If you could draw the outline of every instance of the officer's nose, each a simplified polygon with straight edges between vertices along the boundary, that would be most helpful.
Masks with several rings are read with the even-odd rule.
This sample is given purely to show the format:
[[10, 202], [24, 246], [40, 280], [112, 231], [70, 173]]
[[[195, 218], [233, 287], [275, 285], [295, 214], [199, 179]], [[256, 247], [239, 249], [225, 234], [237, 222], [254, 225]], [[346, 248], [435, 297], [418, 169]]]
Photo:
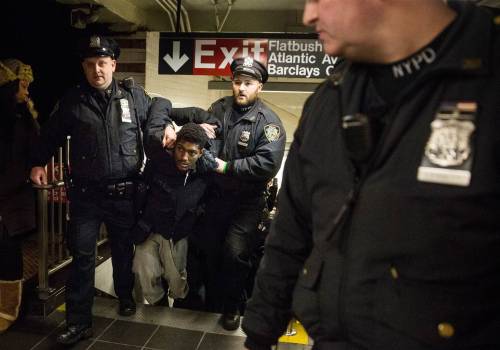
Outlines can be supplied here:
[[316, 1], [306, 0], [305, 3], [303, 15], [303, 24], [306, 26], [312, 26], [317, 20], [317, 15], [318, 17], [317, 10], [317, 5]]

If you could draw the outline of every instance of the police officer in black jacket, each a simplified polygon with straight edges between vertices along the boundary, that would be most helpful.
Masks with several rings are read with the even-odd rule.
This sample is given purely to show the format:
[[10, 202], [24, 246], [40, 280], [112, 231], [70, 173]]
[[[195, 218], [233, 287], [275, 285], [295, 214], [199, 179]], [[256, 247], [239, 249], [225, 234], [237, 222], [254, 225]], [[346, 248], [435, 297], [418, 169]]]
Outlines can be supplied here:
[[266, 241], [265, 252], [246, 311], [242, 327], [248, 336], [246, 346], [251, 350], [270, 349], [285, 329], [292, 315], [298, 318], [314, 341], [314, 349], [350, 349], [355, 350], [500, 349], [500, 280], [497, 275], [500, 270], [500, 98], [500, 17], [467, 1], [417, 0], [322, 0], [305, 2], [304, 23], [316, 27], [327, 54], [345, 56], [347, 65], [320, 86], [307, 101], [286, 162], [276, 218]]
[[43, 128], [33, 154], [31, 180], [38, 185], [47, 183], [46, 174], [43, 167], [57, 148], [64, 144], [67, 135], [71, 136], [71, 176], [72, 186], [69, 191], [71, 216], [70, 231], [67, 237], [68, 247], [73, 257], [70, 273], [66, 287], [66, 320], [67, 328], [56, 340], [63, 344], [71, 344], [92, 335], [92, 308], [94, 292], [95, 254], [95, 245], [101, 222], [106, 224], [111, 246], [114, 287], [119, 300], [119, 313], [124, 316], [135, 314], [135, 303], [132, 296], [134, 281], [132, 270], [133, 246], [127, 236], [135, 218], [133, 197], [136, 190], [137, 178], [143, 163], [143, 150], [140, 129], [146, 134], [159, 130], [145, 130], [146, 121], [154, 119], [153, 125], [157, 128], [165, 129], [165, 144], [175, 140], [175, 131], [171, 126], [168, 114], [169, 102], [164, 109], [154, 114], [149, 114], [151, 100], [142, 88], [121, 84], [112, 77], [120, 51], [115, 39], [92, 35], [81, 50], [82, 67], [87, 81], [68, 91], [58, 104], [47, 124]]
[[[172, 115], [176, 118], [182, 115], [191, 114], [199, 115], [210, 114], [218, 119], [218, 134], [215, 140], [211, 140], [211, 148], [217, 155], [218, 167], [212, 181], [215, 190], [207, 203], [205, 216], [199, 232], [203, 252], [207, 256], [209, 268], [207, 272], [206, 284], [208, 304], [213, 304], [222, 301], [222, 325], [229, 330], [234, 330], [239, 327], [244, 288], [251, 266], [250, 260], [252, 243], [265, 205], [265, 192], [267, 184], [278, 172], [284, 153], [286, 137], [284, 128], [279, 118], [258, 96], [268, 77], [267, 69], [259, 62], [250, 57], [236, 58], [231, 64], [233, 96], [225, 97], [213, 103], [208, 112], [195, 108], [174, 109]], [[222, 242], [222, 270], [217, 267], [217, 242]], [[209, 308], [217, 309], [220, 305], [209, 305]]]

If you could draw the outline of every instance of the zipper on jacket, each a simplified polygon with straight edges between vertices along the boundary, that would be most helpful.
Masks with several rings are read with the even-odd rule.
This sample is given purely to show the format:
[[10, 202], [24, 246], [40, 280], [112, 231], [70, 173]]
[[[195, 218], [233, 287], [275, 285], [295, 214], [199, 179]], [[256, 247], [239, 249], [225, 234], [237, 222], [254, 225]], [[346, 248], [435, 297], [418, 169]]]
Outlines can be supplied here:
[[[346, 310], [344, 299], [345, 292], [348, 276], [347, 272], [349, 269], [349, 241], [350, 231], [352, 227], [352, 215], [360, 192], [366, 180], [370, 175], [381, 152], [384, 146], [384, 141], [387, 137], [392, 127], [395, 115], [399, 109], [399, 104], [394, 104], [392, 109], [388, 114], [388, 122], [385, 126], [372, 154], [364, 170], [361, 173], [349, 159], [354, 169], [354, 183], [344, 206], [349, 203], [348, 207], [344, 214], [346, 222], [338, 228], [341, 230], [337, 233], [340, 235], [338, 242], [339, 252], [344, 255], [344, 264], [342, 264], [342, 268], [339, 286], [338, 301], [337, 307], [339, 311], [338, 319], [338, 323], [341, 334], [348, 336], [346, 325], [345, 326]], [[339, 85], [338, 93], [340, 105], [342, 104], [341, 95], [341, 88]]]
[[105, 126], [105, 131], [106, 145], [107, 151], [108, 163], [110, 174], [114, 173], [113, 172], [112, 162], [111, 158], [111, 150], [109, 136], [110, 135], [109, 130], [109, 125], [108, 125], [106, 117], [110, 115], [109, 110], [110, 112], [111, 103], [112, 105], [115, 96], [113, 94], [108, 102], [107, 108], [106, 111], [106, 115], [103, 115], [103, 119]]

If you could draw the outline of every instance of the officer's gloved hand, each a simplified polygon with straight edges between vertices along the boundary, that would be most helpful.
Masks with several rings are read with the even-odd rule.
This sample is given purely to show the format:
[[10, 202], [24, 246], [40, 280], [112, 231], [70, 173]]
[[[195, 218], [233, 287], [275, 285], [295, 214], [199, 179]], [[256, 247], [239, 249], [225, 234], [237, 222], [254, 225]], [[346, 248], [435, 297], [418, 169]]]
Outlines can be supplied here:
[[215, 154], [210, 151], [205, 149], [202, 155], [198, 160], [196, 164], [196, 167], [197, 171], [207, 173], [205, 172], [210, 172], [215, 170], [218, 166], [218, 164], [215, 158], [216, 158]]
[[130, 234], [131, 240], [133, 244], [138, 245], [146, 241], [149, 236], [151, 232], [151, 225], [150, 225], [142, 219], [141, 220], [140, 218], [131, 230]]

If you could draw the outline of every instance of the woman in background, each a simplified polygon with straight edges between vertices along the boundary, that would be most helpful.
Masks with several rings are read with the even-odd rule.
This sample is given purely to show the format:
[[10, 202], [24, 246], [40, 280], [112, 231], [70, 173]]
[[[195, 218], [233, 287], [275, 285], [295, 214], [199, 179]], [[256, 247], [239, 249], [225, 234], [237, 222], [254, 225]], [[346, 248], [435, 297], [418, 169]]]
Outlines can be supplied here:
[[37, 136], [39, 127], [36, 119], [37, 113], [29, 96], [28, 88], [33, 79], [31, 67], [16, 59], [5, 59], [0, 62], [0, 207], [0, 333], [5, 331], [18, 318], [22, 292], [23, 265], [20, 235], [32, 231], [35, 227], [35, 204], [33, 190], [28, 180], [29, 176], [29, 152], [31, 144]]

